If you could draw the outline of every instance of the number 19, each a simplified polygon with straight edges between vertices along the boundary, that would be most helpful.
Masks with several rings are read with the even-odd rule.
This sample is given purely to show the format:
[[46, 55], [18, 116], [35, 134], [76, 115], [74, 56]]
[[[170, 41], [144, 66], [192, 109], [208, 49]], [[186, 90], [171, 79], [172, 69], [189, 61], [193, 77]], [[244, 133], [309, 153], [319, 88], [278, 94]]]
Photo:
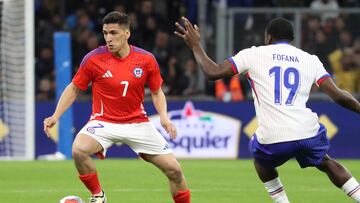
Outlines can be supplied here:
[[[295, 98], [300, 86], [300, 76], [298, 70], [292, 67], [290, 67], [286, 68], [284, 72], [282, 72], [282, 68], [279, 66], [275, 66], [269, 70], [269, 76], [272, 77], [273, 75], [275, 80], [274, 85], [274, 100], [275, 104], [281, 105], [282, 103], [282, 83], [284, 84], [285, 88], [289, 89], [290, 91], [285, 103], [285, 104], [290, 106], [293, 105]], [[281, 75], [284, 75], [283, 79], [282, 79]]]

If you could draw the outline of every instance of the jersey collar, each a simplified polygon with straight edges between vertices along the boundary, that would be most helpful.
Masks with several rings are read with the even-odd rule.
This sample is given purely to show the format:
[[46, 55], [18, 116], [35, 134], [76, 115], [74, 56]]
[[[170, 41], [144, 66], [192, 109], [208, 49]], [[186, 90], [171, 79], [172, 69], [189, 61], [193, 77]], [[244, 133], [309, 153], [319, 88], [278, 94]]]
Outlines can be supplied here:
[[127, 59], [131, 54], [132, 56], [132, 54], [134, 51], [134, 47], [131, 45], [129, 45], [130, 49], [130, 51], [128, 55], [126, 57], [122, 58], [119, 57], [113, 54], [112, 55], [112, 56], [121, 61], [123, 61]]
[[273, 44], [286, 44], [291, 45], [290, 42], [284, 41], [280, 41]]

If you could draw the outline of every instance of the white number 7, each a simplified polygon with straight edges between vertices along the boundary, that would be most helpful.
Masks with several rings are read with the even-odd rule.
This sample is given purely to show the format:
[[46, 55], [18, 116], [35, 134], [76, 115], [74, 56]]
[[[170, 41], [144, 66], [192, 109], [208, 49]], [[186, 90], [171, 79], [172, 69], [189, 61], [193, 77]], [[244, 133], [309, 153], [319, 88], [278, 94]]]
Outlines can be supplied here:
[[124, 85], [125, 85], [122, 96], [123, 97], [127, 96], [126, 95], [129, 83], [128, 81], [121, 81], [121, 84]]

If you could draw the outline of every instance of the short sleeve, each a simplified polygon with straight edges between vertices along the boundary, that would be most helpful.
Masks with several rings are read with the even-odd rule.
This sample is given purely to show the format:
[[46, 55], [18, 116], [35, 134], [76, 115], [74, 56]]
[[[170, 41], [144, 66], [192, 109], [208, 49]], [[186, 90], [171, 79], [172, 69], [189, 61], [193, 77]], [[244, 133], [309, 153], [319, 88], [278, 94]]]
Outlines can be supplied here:
[[86, 90], [87, 90], [89, 83], [92, 81], [93, 77], [92, 71], [93, 62], [89, 59], [88, 59], [80, 65], [80, 67], [77, 72], [73, 78], [72, 82], [80, 89], [85, 91]]
[[246, 72], [251, 68], [252, 62], [254, 56], [253, 53], [255, 49], [256, 48], [247, 48], [249, 49], [244, 49], [240, 51], [234, 56], [228, 58], [228, 59], [232, 65], [232, 67], [234, 74], [239, 74]]
[[320, 86], [321, 83], [331, 76], [326, 70], [321, 62], [317, 56], [313, 56], [314, 58], [315, 64], [314, 62], [315, 67], [314, 67], [316, 71], [315, 74], [315, 80], [314, 80], [316, 85], [319, 86]]
[[152, 56], [153, 57], [148, 57], [150, 58], [149, 60], [148, 67], [149, 73], [147, 77], [147, 83], [152, 93], [156, 91], [161, 87], [163, 80], [161, 76], [159, 66], [155, 58]]

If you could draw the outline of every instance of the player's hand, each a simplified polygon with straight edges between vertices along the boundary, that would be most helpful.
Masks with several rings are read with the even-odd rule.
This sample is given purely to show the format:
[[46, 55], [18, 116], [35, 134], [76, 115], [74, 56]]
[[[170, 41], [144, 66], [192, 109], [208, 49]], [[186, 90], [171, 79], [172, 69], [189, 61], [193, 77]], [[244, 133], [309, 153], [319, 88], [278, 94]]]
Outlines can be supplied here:
[[43, 122], [44, 126], [44, 131], [46, 134], [49, 139], [51, 137], [50, 128], [51, 128], [56, 124], [57, 120], [56, 118], [55, 120], [55, 118], [51, 116], [52, 117], [45, 118]]
[[179, 24], [181, 23], [175, 22], [176, 30], [174, 33], [175, 34], [184, 40], [187, 45], [192, 49], [196, 46], [199, 46], [200, 44], [200, 30], [198, 26], [197, 25], [193, 26], [189, 21], [187, 18], [183, 17], [181, 19], [183, 23], [183, 26]]
[[170, 139], [175, 139], [177, 136], [177, 131], [175, 125], [167, 118], [163, 119], [161, 119], [161, 122], [160, 120], [162, 126], [170, 136], [172, 138]]

